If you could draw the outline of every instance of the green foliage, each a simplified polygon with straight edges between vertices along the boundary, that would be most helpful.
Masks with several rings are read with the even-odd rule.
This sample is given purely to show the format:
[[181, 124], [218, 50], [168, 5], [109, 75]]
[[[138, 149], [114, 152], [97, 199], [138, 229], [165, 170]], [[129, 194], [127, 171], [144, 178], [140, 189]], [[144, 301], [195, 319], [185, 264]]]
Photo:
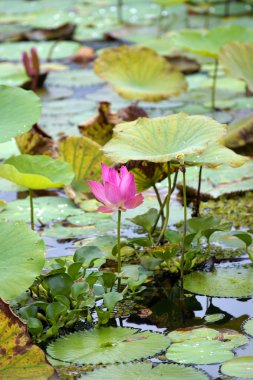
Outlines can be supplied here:
[[241, 356], [232, 359], [223, 364], [220, 369], [223, 374], [229, 376], [241, 378], [246, 379], [252, 379], [253, 375], [253, 357], [251, 356]]

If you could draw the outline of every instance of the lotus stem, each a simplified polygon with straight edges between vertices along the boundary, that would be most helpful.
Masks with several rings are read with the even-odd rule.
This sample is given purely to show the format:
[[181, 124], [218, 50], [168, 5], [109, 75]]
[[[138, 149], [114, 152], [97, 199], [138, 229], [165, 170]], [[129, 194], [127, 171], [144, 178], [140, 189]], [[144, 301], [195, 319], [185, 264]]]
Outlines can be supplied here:
[[183, 241], [181, 258], [180, 265], [180, 281], [181, 289], [183, 289], [183, 285], [184, 269], [184, 262], [185, 246], [187, 227], [187, 204], [186, 185], [186, 169], [184, 165], [180, 167], [183, 174], [183, 196], [184, 216], [183, 235]]
[[32, 191], [33, 190], [29, 189], [29, 193], [30, 205], [30, 215], [31, 229], [34, 230], [34, 211], [33, 200]]
[[118, 21], [119, 23], [123, 23], [122, 6], [123, 8], [123, 0], [117, 0], [117, 13]]
[[230, 13], [230, 10], [231, 0], [227, 0], [225, 4], [224, 11], [224, 17], [229, 17]]
[[169, 221], [170, 203], [171, 194], [172, 192], [171, 181], [171, 177], [170, 162], [167, 163], [168, 173], [167, 172], [168, 180], [168, 193], [166, 199], [166, 210], [165, 219], [158, 239], [157, 244], [162, 240], [166, 229]]
[[[151, 234], [153, 234], [157, 226], [159, 220], [163, 212], [164, 208], [166, 204], [167, 198], [167, 196], [166, 196], [163, 202], [160, 210], [154, 225], [151, 231]], [[178, 169], [177, 169], [174, 176], [173, 185], [171, 191], [171, 195], [174, 192], [176, 185], [178, 174]]]
[[165, 8], [162, 4], [160, 7], [159, 17], [158, 15], [157, 33], [157, 37], [159, 37], [160, 36], [162, 31], [162, 27], [163, 11]]
[[214, 63], [213, 81], [212, 85], [211, 100], [211, 104], [212, 110], [215, 110], [216, 106], [215, 104], [216, 102], [216, 88], [217, 80], [218, 64], [218, 60], [216, 57]]
[[157, 199], [157, 200], [159, 204], [161, 213], [162, 221], [163, 222], [165, 217], [164, 216], [163, 207], [163, 203], [160, 196], [159, 192], [155, 184], [154, 183], [153, 188], [154, 189]]
[[203, 166], [200, 166], [199, 170], [198, 181], [198, 187], [196, 197], [196, 202], [195, 209], [192, 215], [192, 216], [197, 217], [199, 216], [200, 204], [200, 200], [201, 184], [202, 176]]
[[121, 279], [120, 275], [121, 271], [121, 212], [122, 211], [118, 210], [117, 231], [117, 250], [118, 268], [118, 280], [117, 291], [120, 292], [121, 283]]

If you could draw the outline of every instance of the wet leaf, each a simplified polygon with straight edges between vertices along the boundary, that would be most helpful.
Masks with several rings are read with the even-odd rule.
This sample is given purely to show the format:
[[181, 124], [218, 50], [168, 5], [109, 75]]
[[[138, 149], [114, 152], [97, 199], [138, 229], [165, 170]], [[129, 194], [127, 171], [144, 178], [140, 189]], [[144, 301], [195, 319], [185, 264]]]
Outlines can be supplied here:
[[250, 296], [253, 291], [253, 269], [250, 265], [249, 267], [233, 267], [217, 268], [212, 272], [194, 272], [189, 274], [185, 276], [184, 281], [184, 288], [189, 291], [194, 293], [217, 297], [236, 297], [234, 298]]
[[252, 379], [253, 377], [253, 357], [251, 356], [241, 356], [232, 359], [223, 364], [220, 369], [223, 374], [229, 376], [248, 379]]
[[14, 314], [12, 312], [8, 304], [4, 302], [0, 298], [0, 329], [1, 333], [0, 344], [0, 350], [1, 354], [0, 363], [0, 377], [3, 379], [14, 380], [18, 379], [31, 380], [35, 379], [42, 380], [46, 380], [54, 374], [54, 370], [46, 360], [44, 352], [37, 346], [32, 344], [28, 334], [26, 325]]
[[1, 227], [0, 231], [0, 259], [1, 263], [0, 274], [0, 297], [8, 300], [17, 297], [21, 292], [26, 290], [34, 281], [35, 277], [39, 275], [45, 262], [45, 245], [43, 240], [24, 223], [10, 223], [0, 222]]
[[102, 162], [110, 166], [112, 161], [104, 157], [103, 153], [100, 149], [100, 145], [85, 137], [68, 136], [60, 141], [59, 148], [59, 155], [61, 159], [69, 163], [73, 169], [75, 176], [71, 186], [76, 190], [90, 191], [87, 181], [92, 178], [94, 180], [101, 180], [101, 162]]
[[[54, 358], [59, 360], [82, 364], [91, 364], [124, 362], [151, 356], [167, 348], [170, 343], [170, 339], [160, 334], [148, 332], [140, 332], [135, 329], [117, 327], [117, 328], [110, 327], [106, 328], [94, 329], [87, 331], [74, 333], [63, 337], [50, 344], [47, 349], [48, 354]], [[128, 340], [132, 338], [136, 340]], [[143, 339], [137, 339], [141, 337]]]
[[152, 50], [147, 48], [135, 47], [121, 46], [117, 48], [106, 49], [95, 62], [94, 69], [96, 74], [110, 83], [118, 94], [124, 98], [132, 100], [155, 101], [160, 101], [176, 95], [186, 90], [187, 86], [184, 76], [171, 65], [162, 57]]
[[98, 380], [102, 379], [107, 380], [119, 380], [117, 379], [126, 380], [132, 379], [147, 380], [168, 380], [166, 379], [175, 380], [181, 379], [188, 380], [208, 380], [208, 375], [203, 372], [191, 367], [187, 367], [174, 364], [160, 364], [156, 366], [152, 367], [152, 363], [127, 363], [129, 364], [124, 364], [109, 366], [106, 368], [100, 369], [82, 376], [81, 379], [84, 380], [87, 378], [87, 380]]
[[0, 86], [0, 111], [1, 115], [0, 128], [0, 142], [5, 142], [9, 140], [13, 137], [17, 136], [31, 129], [32, 125], [37, 122], [41, 112], [41, 106], [40, 99], [32, 92], [23, 90], [18, 88], [14, 88], [5, 86]]

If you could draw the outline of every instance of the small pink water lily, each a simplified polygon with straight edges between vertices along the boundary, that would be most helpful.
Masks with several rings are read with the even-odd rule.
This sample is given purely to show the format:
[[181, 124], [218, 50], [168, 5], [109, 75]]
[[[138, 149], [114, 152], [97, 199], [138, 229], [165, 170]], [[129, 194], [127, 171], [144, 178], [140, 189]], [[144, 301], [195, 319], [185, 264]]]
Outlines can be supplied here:
[[143, 202], [143, 198], [142, 194], [136, 194], [136, 187], [133, 174], [128, 172], [127, 168], [125, 166], [121, 166], [119, 173], [116, 169], [108, 167], [108, 166], [102, 163], [102, 175], [103, 185], [99, 182], [95, 181], [88, 181], [90, 188], [94, 195], [100, 202], [104, 203], [104, 206], [100, 206], [98, 209], [99, 212], [109, 213], [113, 212], [117, 210], [124, 211], [127, 209], [132, 209], [137, 207]]

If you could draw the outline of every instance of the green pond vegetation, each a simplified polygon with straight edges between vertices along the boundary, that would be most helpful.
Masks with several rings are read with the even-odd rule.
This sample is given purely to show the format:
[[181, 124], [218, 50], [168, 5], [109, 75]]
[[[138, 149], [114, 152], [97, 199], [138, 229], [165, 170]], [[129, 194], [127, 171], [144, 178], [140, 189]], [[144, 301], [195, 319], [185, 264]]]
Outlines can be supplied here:
[[12, 380], [81, 379], [179, 379], [192, 380], [253, 378], [253, 245], [252, 202], [253, 180], [253, 2], [249, 0], [74, 0], [3, 0], [0, 4], [0, 307], [0, 378]]

